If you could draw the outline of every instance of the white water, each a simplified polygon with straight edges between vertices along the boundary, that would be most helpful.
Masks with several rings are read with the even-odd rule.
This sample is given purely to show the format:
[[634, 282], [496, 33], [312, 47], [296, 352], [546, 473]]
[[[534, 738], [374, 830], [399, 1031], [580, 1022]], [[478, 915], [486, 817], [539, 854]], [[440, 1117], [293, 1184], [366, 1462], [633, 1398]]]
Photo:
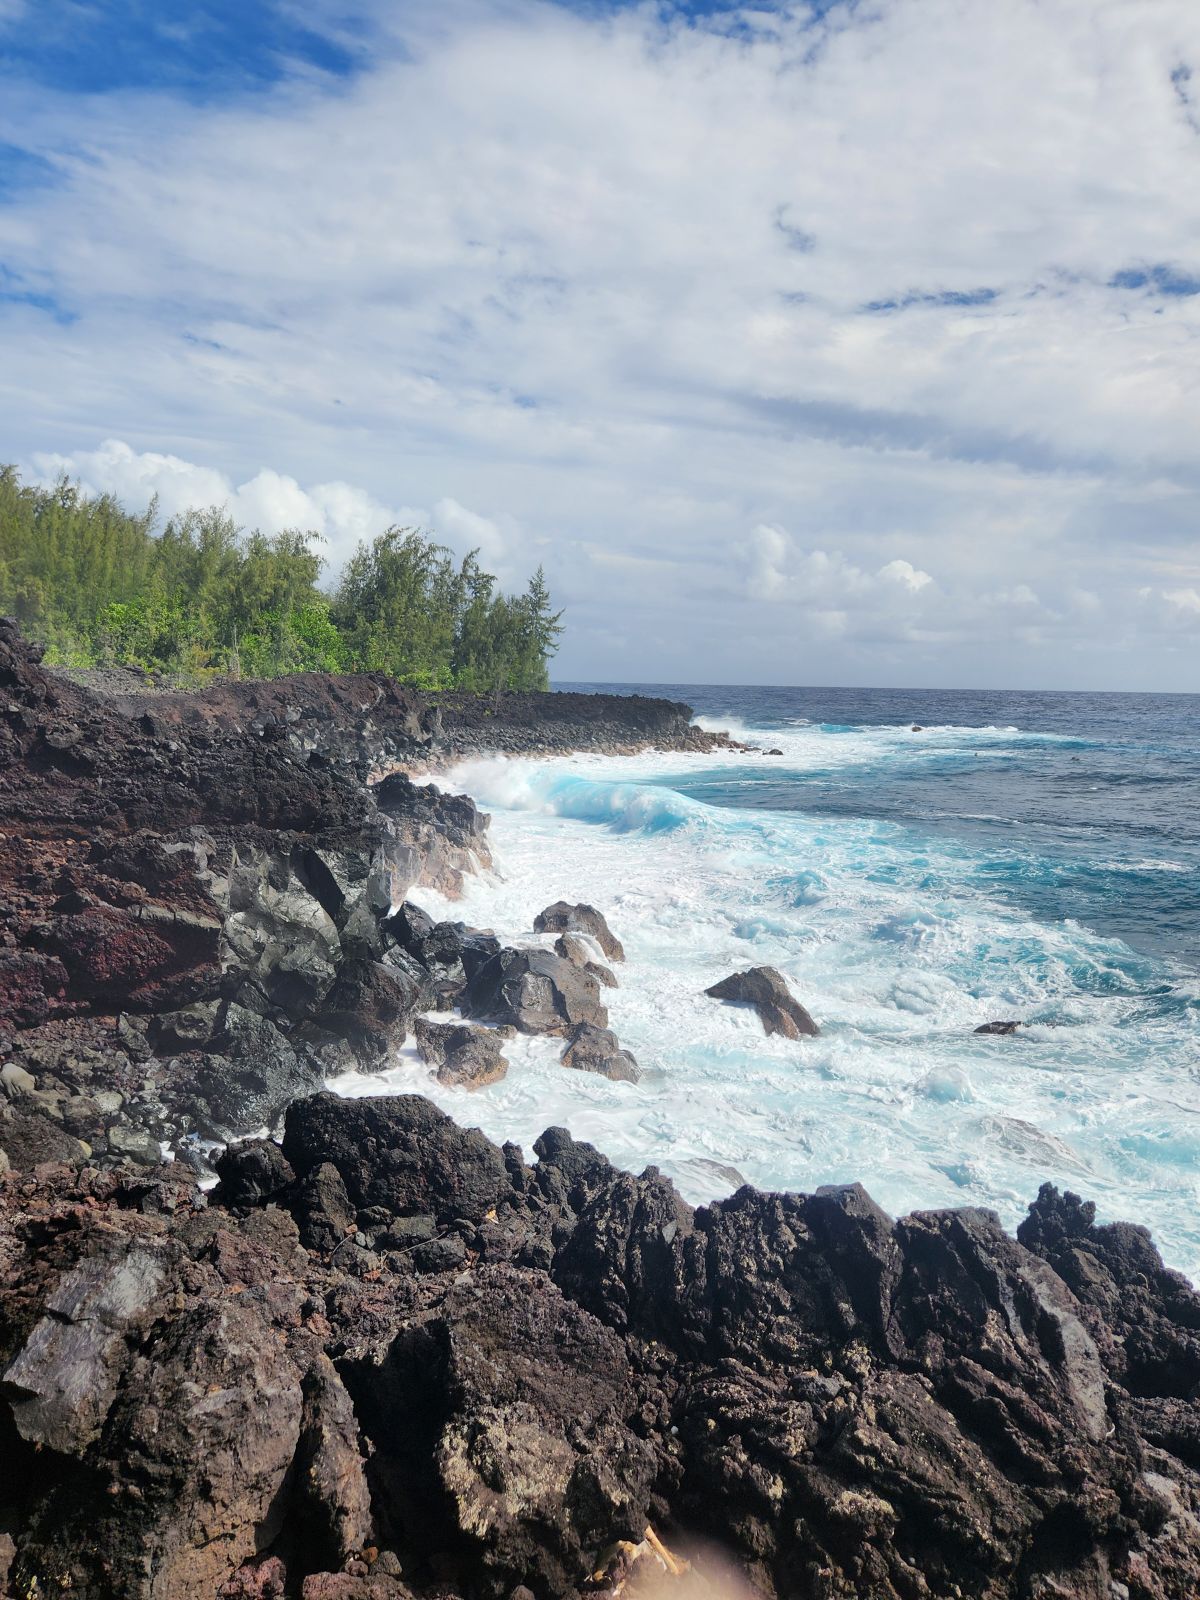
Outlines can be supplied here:
[[[505, 1046], [511, 1069], [504, 1081], [477, 1092], [441, 1086], [408, 1046], [388, 1073], [338, 1080], [339, 1093], [423, 1092], [461, 1122], [529, 1148], [544, 1127], [561, 1123], [629, 1169], [658, 1165], [693, 1203], [723, 1196], [743, 1180], [768, 1189], [804, 1189], [859, 1179], [893, 1215], [924, 1207], [985, 1204], [1014, 1227], [1045, 1178], [1095, 1199], [1102, 1218], [1125, 1217], [1148, 1224], [1169, 1263], [1200, 1276], [1200, 1106], [1194, 1012], [1182, 1025], [1146, 999], [1146, 958], [1072, 923], [1043, 923], [962, 884], [961, 847], [950, 840], [917, 853], [900, 829], [879, 822], [710, 807], [644, 780], [719, 768], [728, 781], [752, 780], [764, 757], [652, 755], [464, 762], [437, 780], [490, 810], [497, 872], [472, 881], [457, 903], [421, 890], [412, 895], [434, 915], [494, 929], [505, 943], [535, 943], [534, 916], [556, 898], [598, 905], [626, 948], [617, 991], [603, 991], [613, 1028], [644, 1069], [636, 1086], [561, 1068], [562, 1041], [520, 1038]], [[706, 999], [704, 989], [733, 970], [760, 963], [777, 966], [822, 1026], [821, 1038], [797, 1042], [766, 1038], [755, 1014]], [[878, 761], [904, 730], [874, 730], [832, 741], [800, 725], [770, 741], [784, 746], [789, 769]], [[1035, 1024], [1013, 1038], [974, 1036], [977, 1024], [1014, 1015]], [[963, 729], [927, 729], [929, 759], [962, 742]], [[985, 757], [991, 738], [1012, 740], [1013, 729], [971, 729], [972, 747]]]

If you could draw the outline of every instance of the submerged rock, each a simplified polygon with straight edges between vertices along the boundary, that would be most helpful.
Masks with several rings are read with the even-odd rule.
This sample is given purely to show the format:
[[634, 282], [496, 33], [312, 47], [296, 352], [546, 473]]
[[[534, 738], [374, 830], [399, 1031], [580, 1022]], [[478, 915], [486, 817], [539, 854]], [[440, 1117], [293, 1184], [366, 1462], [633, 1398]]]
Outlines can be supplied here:
[[756, 967], [730, 976], [704, 991], [708, 996], [724, 1001], [751, 1005], [759, 1013], [766, 1035], [779, 1034], [789, 1038], [818, 1036], [820, 1030], [804, 1006], [794, 998], [781, 974], [771, 967]]
[[1018, 1020], [1001, 1020], [985, 1023], [973, 1029], [976, 1034], [989, 1035], [1013, 1035], [1023, 1024]]

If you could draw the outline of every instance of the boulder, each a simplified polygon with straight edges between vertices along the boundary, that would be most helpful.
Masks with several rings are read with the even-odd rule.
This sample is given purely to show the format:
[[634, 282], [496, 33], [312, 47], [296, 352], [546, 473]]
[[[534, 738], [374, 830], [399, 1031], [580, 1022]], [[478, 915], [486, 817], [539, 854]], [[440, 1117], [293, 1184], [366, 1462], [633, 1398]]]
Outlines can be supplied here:
[[583, 1023], [573, 1033], [560, 1058], [562, 1064], [567, 1067], [594, 1073], [619, 1081], [638, 1082], [641, 1075], [633, 1055], [621, 1047], [616, 1036], [611, 1030]]
[[[656, 1449], [630, 1426], [639, 1400], [627, 1352], [616, 1334], [567, 1298], [544, 1276], [499, 1265], [477, 1268], [468, 1282], [451, 1286], [424, 1325], [401, 1332], [388, 1348], [369, 1360], [343, 1363], [343, 1374], [364, 1429], [375, 1445], [382, 1513], [419, 1523], [428, 1539], [462, 1551], [487, 1577], [470, 1592], [507, 1595], [523, 1580], [539, 1596], [575, 1593], [602, 1548], [622, 1538], [639, 1539], [646, 1529], [659, 1462]], [[412, 1438], [425, 1442], [422, 1474], [392, 1469]]]
[[591, 975], [604, 987], [615, 988], [619, 986], [616, 977], [609, 968], [595, 958], [591, 943], [585, 935], [568, 932], [559, 936], [554, 945], [555, 953]]
[[196, 1128], [207, 1137], [221, 1139], [275, 1126], [288, 1103], [321, 1087], [324, 1079], [318, 1064], [302, 1049], [298, 1052], [270, 1021], [236, 1002], [229, 1002], [215, 1042], [218, 1053], [190, 1053], [174, 1058], [165, 1089], [166, 1097], [192, 1119]]
[[228, 1146], [215, 1161], [215, 1168], [220, 1182], [212, 1197], [214, 1203], [229, 1207], [246, 1207], [259, 1205], [279, 1194], [294, 1182], [295, 1175], [280, 1146], [270, 1140], [252, 1139]]
[[597, 981], [589, 974], [549, 950], [505, 948], [489, 959], [475, 974], [464, 993], [461, 1006], [465, 1014], [482, 1020], [511, 1025], [526, 1033], [568, 1036], [584, 1021], [601, 1028], [607, 1025], [607, 1013], [600, 1001]]
[[595, 939], [605, 956], [610, 960], [619, 962], [624, 960], [623, 944], [612, 934], [602, 913], [594, 907], [584, 903], [573, 905], [560, 900], [545, 909], [535, 918], [534, 931], [540, 933], [578, 932], [586, 934]]
[[422, 1096], [397, 1096], [345, 1101], [327, 1092], [293, 1104], [287, 1114], [283, 1150], [297, 1173], [306, 1176], [322, 1163], [331, 1163], [342, 1177], [351, 1202], [357, 1207], [381, 1206], [393, 1214], [429, 1213], [440, 1219], [464, 1218], [477, 1222], [513, 1190], [502, 1152], [476, 1130], [463, 1130]]
[[462, 1024], [441, 1024], [418, 1018], [415, 1027], [418, 1051], [423, 1060], [435, 1067], [438, 1080], [442, 1083], [470, 1088], [480, 1088], [504, 1078], [509, 1065], [501, 1050], [501, 1037], [496, 1031]]
[[975, 1028], [973, 1033], [983, 1035], [999, 1035], [1004, 1036], [1014, 1034], [1023, 1024], [1016, 1020], [1000, 1020], [986, 1023]]
[[779, 1034], [792, 1039], [804, 1036], [817, 1036], [820, 1030], [804, 1006], [795, 1000], [781, 974], [771, 967], [756, 967], [732, 975], [707, 989], [705, 994], [719, 1000], [750, 1005], [759, 1013], [766, 1035]]
[[314, 1018], [323, 1030], [345, 1040], [367, 1071], [376, 1068], [404, 1043], [413, 1011], [421, 997], [419, 986], [392, 965], [356, 958], [342, 962], [335, 981]]

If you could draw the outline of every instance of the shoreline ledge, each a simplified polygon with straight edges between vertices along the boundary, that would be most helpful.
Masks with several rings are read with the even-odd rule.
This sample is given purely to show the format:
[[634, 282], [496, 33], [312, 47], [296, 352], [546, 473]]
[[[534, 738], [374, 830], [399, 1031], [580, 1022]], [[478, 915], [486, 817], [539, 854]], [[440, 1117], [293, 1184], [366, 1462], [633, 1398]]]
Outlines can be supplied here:
[[[94, 674], [91, 686], [45, 668], [12, 622], [0, 626], [0, 1594], [115, 1600], [545, 1600], [578, 1595], [755, 1595], [801, 1600], [1180, 1600], [1200, 1593], [1200, 1297], [1135, 1224], [1096, 1225], [1090, 1204], [1044, 1185], [1014, 1239], [981, 1209], [885, 1216], [860, 1185], [777, 1196], [748, 1188], [694, 1211], [655, 1169], [630, 1175], [554, 1127], [526, 1153], [458, 1126], [420, 1095], [342, 1101], [322, 1089], [327, 1077], [384, 1063], [419, 1011], [453, 1006], [499, 952], [490, 934], [408, 913], [404, 894], [419, 883], [453, 897], [489, 857], [486, 817], [470, 801], [413, 781], [411, 773], [466, 755], [727, 747], [675, 702], [585, 695], [422, 696], [378, 676], [221, 683], [198, 695], [132, 692], [128, 674]], [[212, 1194], [199, 1184], [219, 1146]]]

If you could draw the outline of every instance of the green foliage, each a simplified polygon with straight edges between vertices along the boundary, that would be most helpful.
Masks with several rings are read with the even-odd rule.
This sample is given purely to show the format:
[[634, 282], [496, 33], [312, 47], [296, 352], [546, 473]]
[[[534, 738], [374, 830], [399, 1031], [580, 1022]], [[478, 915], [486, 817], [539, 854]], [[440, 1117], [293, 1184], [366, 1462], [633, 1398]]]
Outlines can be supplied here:
[[504, 596], [472, 552], [457, 566], [449, 551], [413, 529], [391, 529], [356, 550], [331, 597], [317, 587], [324, 563], [312, 532], [243, 533], [222, 508], [187, 512], [156, 532], [157, 506], [135, 517], [108, 495], [90, 499], [64, 477], [49, 490], [21, 484], [14, 467], [0, 468], [0, 611], [14, 614], [27, 632], [47, 645], [49, 660], [69, 666], [136, 665], [200, 680], [219, 672], [264, 677], [302, 671], [381, 671], [424, 689], [544, 689], [561, 630], [540, 566], [522, 597]]

